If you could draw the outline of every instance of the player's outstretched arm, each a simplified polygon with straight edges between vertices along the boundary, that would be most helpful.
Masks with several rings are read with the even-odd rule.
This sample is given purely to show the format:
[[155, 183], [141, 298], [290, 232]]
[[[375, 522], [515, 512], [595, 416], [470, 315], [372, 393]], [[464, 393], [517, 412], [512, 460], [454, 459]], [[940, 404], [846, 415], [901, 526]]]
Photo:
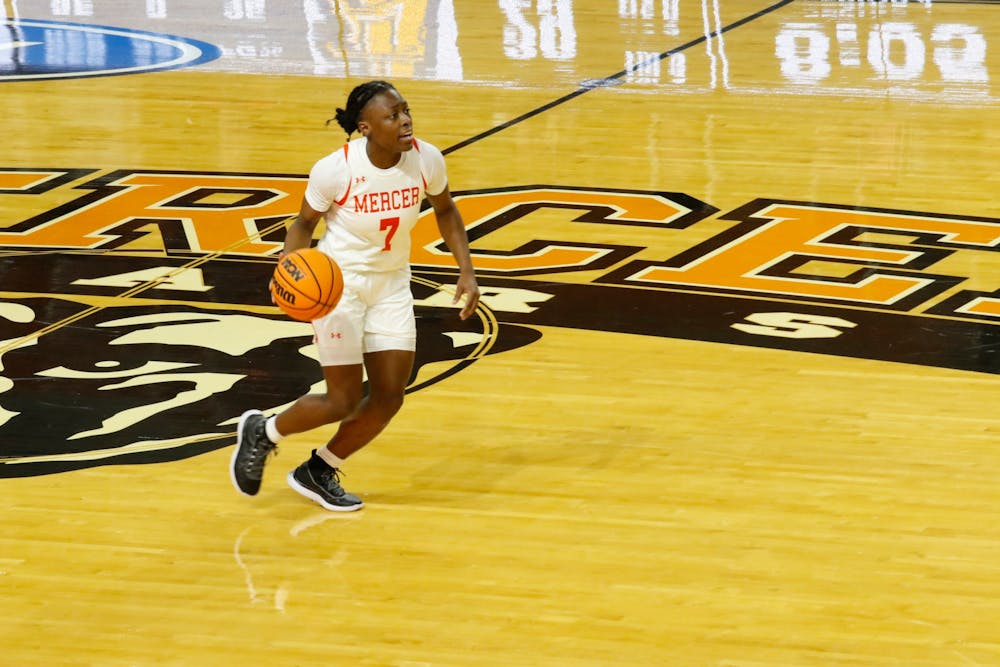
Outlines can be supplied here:
[[441, 193], [433, 196], [428, 194], [427, 197], [434, 209], [439, 230], [443, 239], [457, 262], [460, 272], [453, 303], [458, 303], [464, 296], [465, 302], [460, 313], [461, 319], [466, 319], [472, 315], [478, 305], [480, 293], [472, 262], [467, 233], [460, 213], [451, 195], [449, 190], [447, 186]]

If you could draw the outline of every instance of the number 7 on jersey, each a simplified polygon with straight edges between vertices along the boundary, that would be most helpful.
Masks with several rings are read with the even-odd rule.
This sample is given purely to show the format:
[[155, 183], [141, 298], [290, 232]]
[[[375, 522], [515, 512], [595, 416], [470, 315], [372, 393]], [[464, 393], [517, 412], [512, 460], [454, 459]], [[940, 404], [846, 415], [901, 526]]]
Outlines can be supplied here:
[[380, 231], [387, 231], [384, 247], [382, 249], [383, 252], [387, 252], [391, 250], [391, 242], [393, 237], [398, 229], [400, 221], [399, 217], [384, 218], [380, 222]]

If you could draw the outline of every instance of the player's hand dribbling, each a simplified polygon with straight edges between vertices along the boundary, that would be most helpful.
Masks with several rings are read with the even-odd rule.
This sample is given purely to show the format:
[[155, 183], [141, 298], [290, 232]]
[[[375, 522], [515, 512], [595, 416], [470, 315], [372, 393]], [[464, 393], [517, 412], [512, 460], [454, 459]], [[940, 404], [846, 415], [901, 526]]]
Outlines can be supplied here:
[[[277, 305], [274, 294], [274, 284], [273, 273], [272, 277], [269, 281], [268, 286], [268, 291], [272, 305]], [[283, 251], [278, 254], [277, 260], [279, 263], [284, 256], [288, 253]]]

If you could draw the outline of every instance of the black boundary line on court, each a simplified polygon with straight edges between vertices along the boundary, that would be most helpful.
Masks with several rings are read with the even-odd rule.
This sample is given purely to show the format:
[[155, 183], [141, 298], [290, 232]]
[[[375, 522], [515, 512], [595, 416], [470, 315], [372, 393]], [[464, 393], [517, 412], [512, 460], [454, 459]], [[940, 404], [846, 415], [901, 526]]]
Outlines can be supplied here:
[[[601, 79], [595, 79], [588, 81], [572, 92], [548, 103], [442, 150], [442, 153], [446, 155], [493, 135], [551, 109], [595, 89], [615, 84], [617, 80], [647, 65], [652, 59], [648, 60]], [[684, 44], [659, 54], [658, 60], [663, 60], [707, 41], [722, 34], [766, 15], [796, 1], [797, 0], [780, 0], [779, 2], [714, 31], [710, 32]]]

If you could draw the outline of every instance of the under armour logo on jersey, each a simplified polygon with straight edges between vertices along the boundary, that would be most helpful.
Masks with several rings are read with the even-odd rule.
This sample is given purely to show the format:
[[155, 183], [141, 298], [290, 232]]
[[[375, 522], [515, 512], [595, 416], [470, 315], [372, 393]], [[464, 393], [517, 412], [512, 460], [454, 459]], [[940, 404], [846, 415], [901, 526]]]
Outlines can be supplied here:
[[355, 176], [354, 179], [354, 184], [356, 185], [360, 183], [366, 182], [366, 177], [364, 176]]
[[333, 339], [341, 339], [343, 335], [339, 332], [331, 332], [330, 334], [330, 338]]

